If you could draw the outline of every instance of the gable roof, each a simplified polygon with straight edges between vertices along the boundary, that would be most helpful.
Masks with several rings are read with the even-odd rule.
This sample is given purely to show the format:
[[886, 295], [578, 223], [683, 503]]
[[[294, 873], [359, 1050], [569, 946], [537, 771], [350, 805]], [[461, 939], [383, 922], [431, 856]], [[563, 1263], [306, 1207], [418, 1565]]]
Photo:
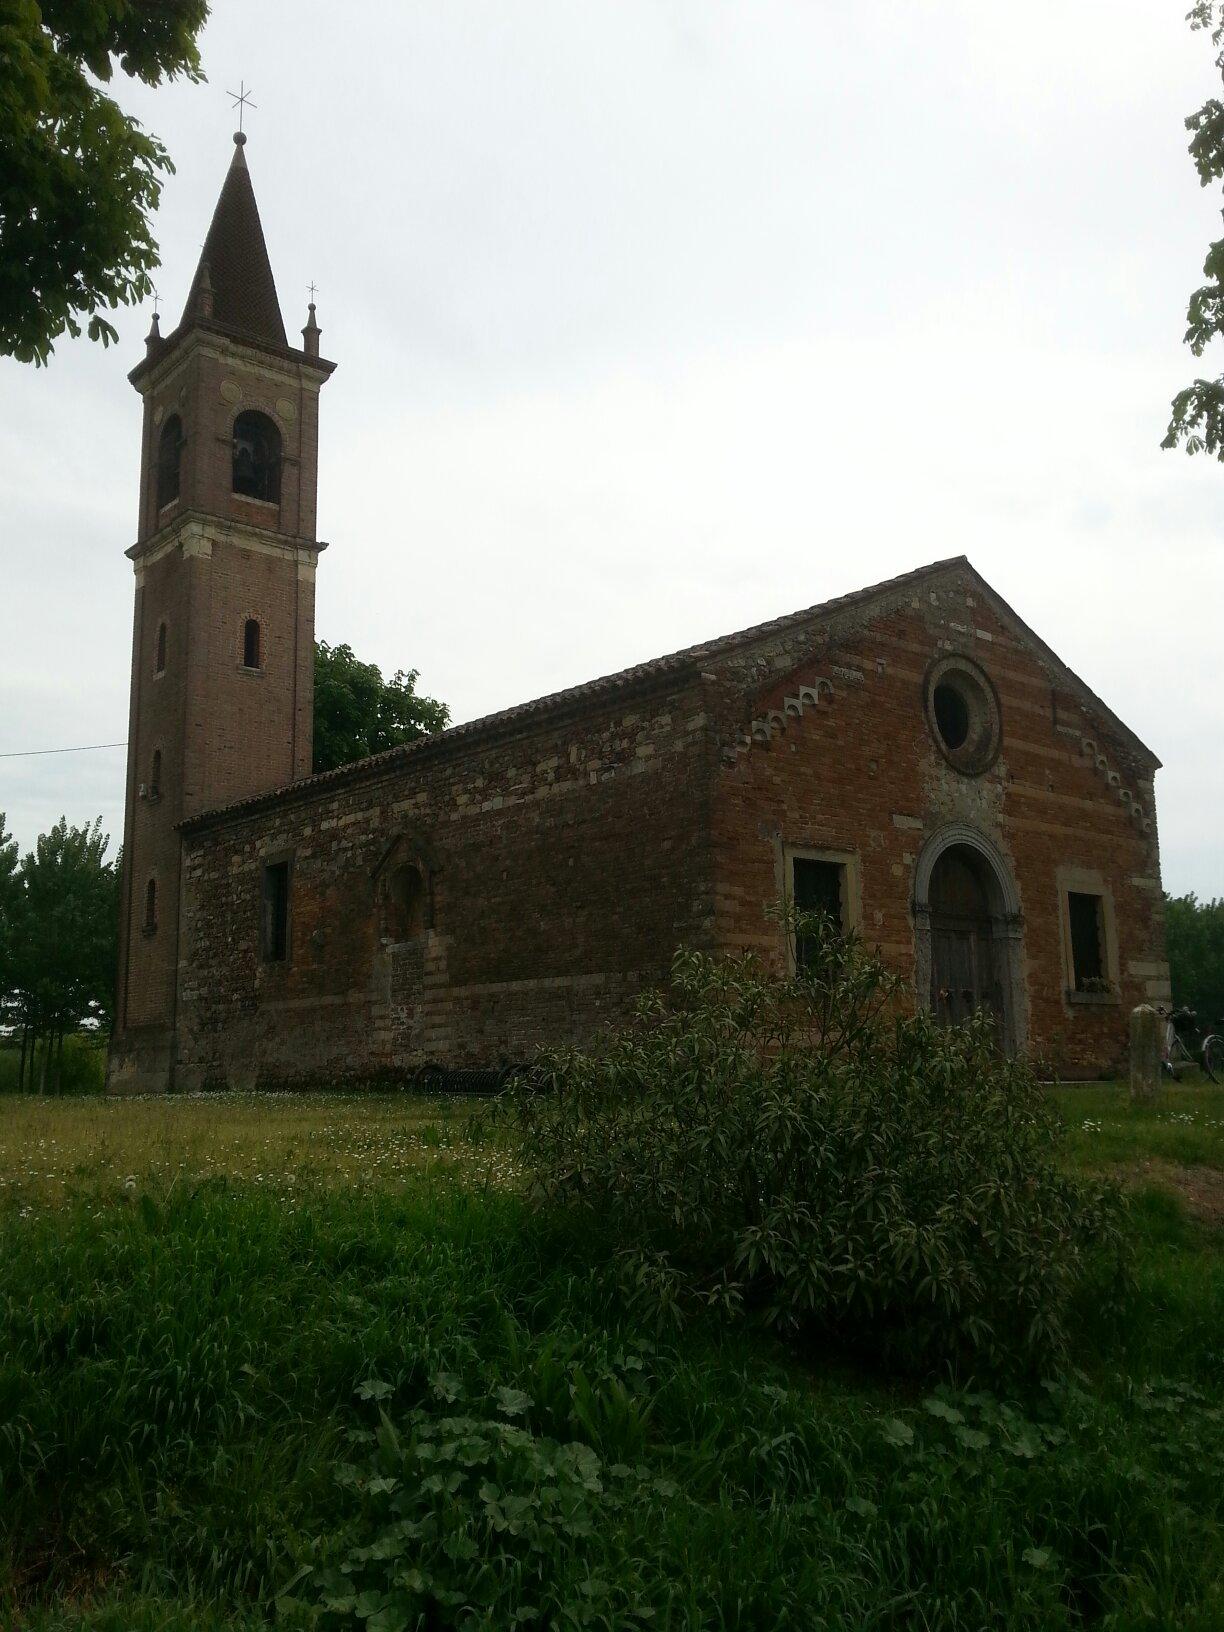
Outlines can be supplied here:
[[251, 811], [293, 796], [308, 796], [337, 784], [364, 779], [411, 758], [511, 733], [514, 729], [620, 696], [650, 690], [661, 683], [699, 670], [703, 665], [767, 638], [892, 598], [956, 571], [969, 575], [975, 586], [1058, 680], [1087, 707], [1102, 716], [1128, 745], [1155, 768], [1161, 763], [1153, 753], [1008, 605], [963, 555], [942, 559], [881, 582], [792, 613], [637, 664], [605, 676], [433, 733], [375, 755], [191, 817], [178, 825], [189, 830], [229, 816]]
[[1161, 766], [1160, 758], [1054, 651], [1014, 610], [1006, 600], [983, 578], [965, 556], [956, 559], [1005, 623], [1010, 623], [1023, 642], [1033, 650], [1053, 677], [1057, 678], [1075, 698], [1106, 722], [1128, 748], [1148, 762], [1153, 771]]

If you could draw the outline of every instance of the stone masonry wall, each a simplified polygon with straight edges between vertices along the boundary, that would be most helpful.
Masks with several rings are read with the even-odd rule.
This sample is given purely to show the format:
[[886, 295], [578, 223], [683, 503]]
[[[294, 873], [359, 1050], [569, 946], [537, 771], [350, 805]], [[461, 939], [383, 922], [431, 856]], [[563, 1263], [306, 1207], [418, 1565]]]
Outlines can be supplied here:
[[[699, 685], [687, 685], [522, 731], [503, 740], [440, 743], [347, 780], [317, 783], [268, 807], [186, 833], [183, 958], [180, 975], [177, 1086], [323, 1081], [406, 1071], [426, 1062], [487, 1065], [524, 1058], [541, 1042], [588, 1038], [603, 1025], [622, 1021], [643, 983], [661, 977], [676, 944], [708, 938], [712, 910], [706, 839], [712, 742]], [[432, 889], [432, 924], [408, 942], [389, 936], [384, 884], [400, 853], [424, 858]], [[291, 862], [290, 958], [282, 965], [260, 956], [261, 889], [264, 865], [283, 858]]]
[[[186, 829], [177, 1084], [328, 1080], [408, 1070], [424, 1062], [493, 1065], [622, 1020], [644, 982], [660, 979], [677, 945], [752, 947], [781, 962], [785, 938], [767, 914], [784, 888], [786, 846], [837, 854], [854, 860], [856, 923], [925, 998], [914, 880], [949, 828], [982, 835], [1013, 882], [1006, 932], [1014, 937], [1015, 1041], [1066, 1075], [1092, 1075], [1119, 1066], [1132, 1004], [1168, 995], [1150, 759], [963, 573], [955, 571], [828, 615], [694, 653], [686, 679], [657, 672], [648, 689], [445, 740]], [[931, 660], [952, 650], [972, 658], [993, 681], [1003, 724], [1000, 757], [979, 777], [956, 773], [936, 747], [924, 710], [924, 678]], [[1064, 900], [1068, 889], [1099, 890], [1106, 905], [1112, 991], [1073, 995]], [[260, 890], [264, 864], [284, 858], [292, 863], [291, 959], [282, 966], [259, 957]], [[419, 864], [429, 881], [430, 922], [408, 940], [391, 933], [387, 882], [403, 860]]]

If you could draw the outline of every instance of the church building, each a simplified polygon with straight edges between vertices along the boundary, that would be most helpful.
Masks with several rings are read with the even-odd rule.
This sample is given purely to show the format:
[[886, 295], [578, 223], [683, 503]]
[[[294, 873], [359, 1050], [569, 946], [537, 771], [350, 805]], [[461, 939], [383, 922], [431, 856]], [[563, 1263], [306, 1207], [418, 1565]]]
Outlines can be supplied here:
[[298, 347], [287, 338], [240, 134], [179, 325], [163, 338], [155, 324], [131, 380], [144, 402], [135, 595], [120, 960], [109, 1086], [119, 1092], [413, 1080], [421, 1071], [492, 1073], [550, 1043], [586, 1039], [627, 1017], [639, 992], [664, 978], [676, 947], [757, 951], [781, 970], [797, 956], [774, 911], [780, 899], [826, 907], [903, 973], [916, 1003], [953, 1025], [982, 1006], [993, 1013], [1003, 1045], [1069, 1077], [1116, 1072], [1125, 1058], [1130, 1007], [1168, 997], [1151, 752], [960, 556], [318, 775], [311, 775], [315, 577], [324, 548], [315, 526], [319, 394], [335, 366], [322, 358], [313, 303]]

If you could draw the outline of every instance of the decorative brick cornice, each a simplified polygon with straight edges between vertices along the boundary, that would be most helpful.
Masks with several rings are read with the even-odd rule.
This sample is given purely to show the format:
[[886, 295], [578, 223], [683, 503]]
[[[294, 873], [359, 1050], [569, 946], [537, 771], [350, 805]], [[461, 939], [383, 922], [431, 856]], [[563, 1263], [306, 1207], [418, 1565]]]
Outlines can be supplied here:
[[1135, 825], [1146, 835], [1152, 832], [1152, 819], [1140, 797], [1124, 785], [1121, 774], [1112, 765], [1094, 740], [1083, 735], [1080, 739], [1080, 750], [1082, 755], [1103, 779], [1127, 811]]
[[825, 705], [832, 701], [835, 693], [832, 681], [824, 676], [818, 676], [810, 684], [797, 687], [794, 693], [784, 696], [782, 709], [773, 709], [751, 720], [747, 729], [739, 734], [734, 743], [723, 748], [724, 763], [735, 764], [756, 745], [768, 745], [783, 734], [791, 723], [802, 718], [805, 712], [821, 706], [822, 697], [826, 700]]
[[208, 356], [229, 359], [249, 352], [251, 362], [263, 372], [280, 376], [288, 383], [295, 383], [303, 374], [315, 377], [320, 385], [333, 373], [337, 364], [294, 348], [265, 344], [215, 323], [197, 320], [188, 327], [181, 327], [159, 341], [157, 348], [128, 373], [129, 382], [142, 394], [171, 376], [198, 351]]
[[125, 552], [139, 572], [178, 548], [186, 556], [209, 556], [215, 542], [233, 543], [246, 550], [295, 560], [300, 564], [313, 565], [319, 553], [328, 547], [327, 541], [308, 539], [251, 525], [196, 509], [189, 509], [176, 514], [172, 520], [149, 537], [129, 547]]

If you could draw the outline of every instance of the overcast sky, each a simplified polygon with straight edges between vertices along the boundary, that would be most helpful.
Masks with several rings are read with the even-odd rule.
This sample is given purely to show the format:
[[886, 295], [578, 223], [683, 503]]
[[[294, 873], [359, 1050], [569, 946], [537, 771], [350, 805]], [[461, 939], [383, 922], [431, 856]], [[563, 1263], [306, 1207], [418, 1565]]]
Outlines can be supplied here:
[[[1020, 9], [968, 0], [352, 0], [218, 0], [201, 44], [208, 84], [149, 91], [120, 82], [119, 99], [165, 141], [176, 163], [157, 218], [166, 327], [176, 323], [232, 149], [229, 87], [254, 86], [247, 153], [289, 333], [296, 338], [314, 278], [325, 354], [340, 364], [322, 399], [318, 634], [392, 670], [410, 666], [461, 721], [961, 551], [1165, 761], [1156, 785], [1166, 887], [1224, 895], [1224, 469], [1159, 449], [1172, 393], [1200, 368], [1180, 344], [1186, 300], [1220, 216], [1185, 155], [1184, 116], [1217, 89], [1208, 39], [1185, 28], [1186, 0], [1032, 0]], [[45, 371], [0, 361], [0, 526], [4, 563], [0, 752], [122, 740], [126, 734], [140, 411], [125, 374], [142, 356], [149, 309], [120, 315], [118, 349], [64, 341]], [[23, 845], [63, 813], [121, 832], [124, 754], [116, 751], [0, 761], [0, 806]]]

